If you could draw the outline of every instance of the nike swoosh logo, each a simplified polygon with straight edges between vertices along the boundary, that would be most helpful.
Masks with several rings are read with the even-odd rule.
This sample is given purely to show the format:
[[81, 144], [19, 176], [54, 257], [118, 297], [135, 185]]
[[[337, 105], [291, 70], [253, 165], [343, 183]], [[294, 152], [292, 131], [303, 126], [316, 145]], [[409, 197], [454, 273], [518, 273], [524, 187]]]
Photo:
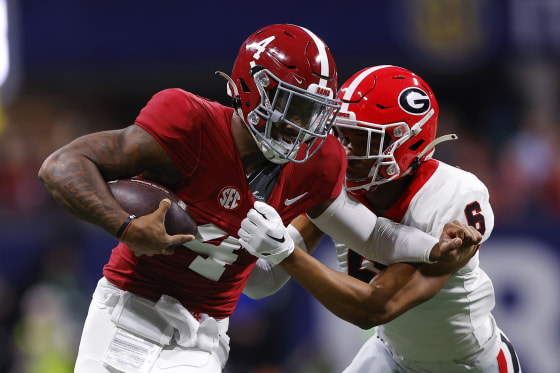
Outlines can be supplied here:
[[304, 197], [309, 193], [307, 192], [304, 193], [298, 196], [291, 199], [287, 198], [286, 199], [284, 202], [285, 205], [288, 206], [292, 205], [293, 204]]
[[266, 235], [270, 238], [277, 242], [281, 243], [285, 242], [285, 238], [283, 235], [281, 238], [277, 238], [272, 236], [267, 233]]

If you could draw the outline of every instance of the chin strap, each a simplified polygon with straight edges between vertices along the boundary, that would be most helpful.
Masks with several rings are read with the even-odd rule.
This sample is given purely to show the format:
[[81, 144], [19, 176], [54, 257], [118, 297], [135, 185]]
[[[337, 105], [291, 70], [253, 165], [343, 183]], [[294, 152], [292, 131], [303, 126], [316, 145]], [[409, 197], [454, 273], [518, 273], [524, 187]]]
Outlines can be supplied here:
[[[441, 136], [435, 139], [430, 143], [428, 145], [423, 151], [419, 153], [411, 165], [401, 176], [402, 177], [417, 169], [419, 167], [420, 161], [427, 153], [434, 151], [435, 146], [443, 142], [451, 140], [458, 140], [458, 136], [455, 134], [449, 134], [447, 135]], [[425, 159], [427, 160], [431, 158], [432, 154], [431, 154]]]
[[[241, 117], [243, 117], [241, 109], [241, 101], [239, 93], [236, 85], [232, 78], [228, 75], [220, 71], [216, 71], [215, 74], [223, 77], [228, 81], [227, 92], [230, 97], [232, 97], [232, 105], [236, 110]], [[232, 95], [232, 91], [233, 89], [233, 93]]]
[[[241, 107], [241, 101], [239, 93], [236, 85], [232, 78], [228, 75], [220, 71], [216, 71], [215, 74], [224, 77], [228, 82], [227, 92], [229, 96], [233, 98], [232, 105], [233, 107], [248, 129], [255, 141], [260, 144], [249, 125], [246, 123]], [[233, 94], [231, 93], [233, 89]]]

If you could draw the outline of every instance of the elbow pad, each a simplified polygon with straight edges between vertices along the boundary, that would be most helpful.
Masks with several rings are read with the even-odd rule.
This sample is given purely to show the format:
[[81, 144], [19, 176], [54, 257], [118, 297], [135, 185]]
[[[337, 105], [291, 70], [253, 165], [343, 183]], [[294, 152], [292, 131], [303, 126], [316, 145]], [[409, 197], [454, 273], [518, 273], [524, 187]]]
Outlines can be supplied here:
[[370, 210], [366, 206], [342, 192], [321, 215], [312, 220], [318, 228], [328, 235], [337, 243], [341, 243], [366, 258], [387, 265], [397, 262], [429, 262], [429, 256], [434, 245], [438, 243], [437, 239], [417, 229], [397, 223], [385, 218], [379, 218]]

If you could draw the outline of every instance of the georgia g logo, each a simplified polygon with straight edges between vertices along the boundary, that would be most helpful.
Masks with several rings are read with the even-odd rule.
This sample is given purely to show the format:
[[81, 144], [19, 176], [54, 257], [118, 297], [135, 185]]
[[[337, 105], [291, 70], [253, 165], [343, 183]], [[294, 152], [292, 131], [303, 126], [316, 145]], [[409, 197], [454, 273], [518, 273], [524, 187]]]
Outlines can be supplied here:
[[398, 101], [401, 108], [406, 112], [413, 115], [420, 115], [425, 114], [429, 110], [431, 106], [431, 102], [427, 93], [420, 89], [416, 87], [410, 87], [403, 90], [399, 95]]

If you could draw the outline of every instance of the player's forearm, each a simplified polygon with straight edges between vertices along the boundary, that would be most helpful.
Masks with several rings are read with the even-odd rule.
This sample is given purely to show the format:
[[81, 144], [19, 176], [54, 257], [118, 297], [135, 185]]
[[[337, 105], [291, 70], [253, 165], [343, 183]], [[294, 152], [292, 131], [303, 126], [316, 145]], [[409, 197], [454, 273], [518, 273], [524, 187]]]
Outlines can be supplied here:
[[71, 213], [84, 220], [97, 225], [114, 235], [128, 215], [113, 198], [105, 181], [91, 160], [86, 157], [80, 156], [71, 150], [61, 149], [47, 158], [39, 171], [39, 177], [59, 204]]
[[385, 299], [385, 311], [383, 315], [375, 321], [378, 324], [384, 324], [396, 318], [411, 309], [427, 301], [436, 295], [440, 291], [452, 274], [454, 266], [446, 263], [427, 264], [425, 263], [395, 263], [376, 275], [369, 285], [379, 290], [378, 296]]
[[[296, 237], [291, 233], [292, 237], [294, 240], [295, 244], [299, 246], [304, 249], [307, 253], [312, 254], [322, 240], [324, 233], [316, 227], [308, 217], [304, 213], [296, 218], [289, 224], [299, 232], [300, 237], [296, 241]], [[305, 247], [301, 245], [305, 245]]]
[[370, 287], [368, 284], [327, 267], [316, 259], [296, 248], [295, 252], [279, 265], [330, 311], [337, 316], [361, 328], [368, 329], [384, 321], [386, 295], [378, 289]]

